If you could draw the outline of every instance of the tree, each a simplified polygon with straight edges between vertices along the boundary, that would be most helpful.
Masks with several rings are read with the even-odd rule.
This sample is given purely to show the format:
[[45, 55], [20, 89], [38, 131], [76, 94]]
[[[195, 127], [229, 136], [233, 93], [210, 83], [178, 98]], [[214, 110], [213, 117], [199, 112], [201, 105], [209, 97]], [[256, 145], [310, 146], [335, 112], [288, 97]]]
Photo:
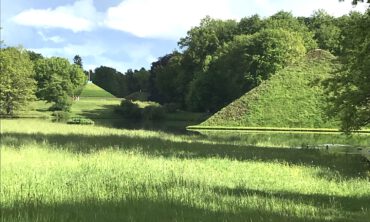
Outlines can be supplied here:
[[326, 91], [328, 95], [329, 103], [328, 112], [330, 116], [340, 117], [341, 123], [341, 129], [347, 133], [369, 125], [370, 123], [370, 8], [364, 15], [360, 16], [356, 13], [351, 14], [347, 21], [346, 34], [345, 32], [342, 44], [344, 49], [340, 60], [343, 66], [336, 72], [324, 83], [326, 87]]
[[341, 29], [336, 25], [336, 21], [334, 17], [329, 15], [326, 11], [322, 10], [314, 11], [314, 14], [309, 18], [308, 25], [310, 29], [314, 33], [314, 37], [317, 42], [320, 49], [328, 50], [335, 55], [338, 55], [340, 51], [340, 45]]
[[238, 34], [254, 34], [262, 29], [263, 23], [263, 19], [262, 21], [258, 14], [248, 17], [242, 18], [238, 24]]
[[240, 35], [235, 37], [234, 40], [225, 45], [219, 52], [215, 54], [210, 63], [209, 68], [205, 73], [200, 74], [192, 81], [187, 99], [187, 105], [191, 110], [202, 111], [216, 111], [230, 102], [258, 85], [282, 68], [299, 60], [306, 52], [302, 38], [297, 33], [293, 33], [280, 29], [274, 29], [270, 30], [266, 29], [251, 35]]
[[82, 58], [78, 55], [75, 55], [73, 60], [74, 62], [74, 64], [78, 65], [82, 70], [83, 68]]
[[113, 68], [104, 66], [99, 66], [101, 67], [96, 68], [93, 76], [94, 76], [92, 81], [97, 85], [105, 90], [118, 97], [123, 97], [127, 95], [129, 90], [128, 89], [127, 82], [124, 75]]
[[78, 66], [74, 64], [72, 65], [64, 58], [53, 57], [39, 60], [36, 63], [35, 70], [36, 74], [37, 88], [36, 96], [40, 99], [55, 103], [54, 104], [51, 109], [58, 110], [63, 110], [68, 111], [70, 107], [71, 103], [71, 98], [77, 95], [81, 92], [81, 89], [86, 82], [86, 77], [82, 69]]
[[38, 60], [40, 59], [44, 59], [43, 58], [42, 54], [34, 52], [30, 50], [27, 50], [27, 52], [31, 61], [34, 63]]
[[291, 12], [280, 11], [266, 19], [263, 25], [265, 29], [283, 29], [290, 32], [294, 32], [298, 34], [304, 41], [305, 48], [309, 51], [317, 48], [317, 44], [314, 39], [314, 33], [311, 32], [305, 24], [293, 16]]
[[34, 76], [33, 65], [28, 54], [24, 49], [20, 48], [6, 48], [1, 50], [0, 57], [0, 71], [1, 75], [0, 82], [0, 113], [3, 115], [13, 116], [15, 111], [19, 110], [25, 107], [27, 104], [29, 102], [35, 98], [34, 91], [35, 93], [36, 83], [32, 76]]
[[[352, 0], [352, 4], [355, 5], [356, 5], [360, 2], [363, 2], [361, 3], [365, 2], [364, 0]], [[370, 0], [367, 0], [366, 2], [369, 3], [370, 3]], [[342, 2], [346, 0], [338, 0]]]

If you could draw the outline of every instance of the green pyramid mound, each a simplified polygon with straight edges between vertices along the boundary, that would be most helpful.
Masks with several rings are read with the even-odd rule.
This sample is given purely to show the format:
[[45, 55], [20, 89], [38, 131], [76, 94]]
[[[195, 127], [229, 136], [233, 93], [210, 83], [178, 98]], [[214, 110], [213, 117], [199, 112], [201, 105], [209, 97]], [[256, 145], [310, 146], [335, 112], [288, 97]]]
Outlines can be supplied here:
[[93, 83], [87, 83], [83, 89], [80, 95], [80, 97], [95, 97], [112, 98], [116, 98], [112, 94], [106, 91]]
[[334, 57], [328, 52], [321, 50], [316, 50], [307, 54], [306, 58], [299, 63], [285, 68], [263, 83], [259, 86], [245, 94], [241, 97], [219, 111], [204, 122], [199, 126], [226, 127], [279, 127], [302, 128], [337, 128], [339, 124], [336, 121], [328, 120], [325, 114], [325, 97], [323, 88], [320, 82], [328, 77], [334, 68]]

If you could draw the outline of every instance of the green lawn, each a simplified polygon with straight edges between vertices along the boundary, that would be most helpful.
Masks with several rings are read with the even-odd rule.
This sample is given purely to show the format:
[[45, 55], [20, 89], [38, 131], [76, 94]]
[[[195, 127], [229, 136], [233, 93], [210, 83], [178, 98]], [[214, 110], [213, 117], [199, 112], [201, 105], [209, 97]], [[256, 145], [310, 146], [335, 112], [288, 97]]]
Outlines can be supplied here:
[[177, 136], [160, 132], [136, 130], [122, 130], [91, 126], [75, 126], [38, 120], [1, 120], [2, 128], [1, 151], [1, 188], [0, 193], [1, 221], [213, 221], [340, 221], [367, 222], [370, 217], [370, 168], [359, 155], [334, 154], [317, 150], [303, 149], [254, 147], [246, 145], [243, 141], [224, 141], [220, 139], [208, 139], [202, 136]]

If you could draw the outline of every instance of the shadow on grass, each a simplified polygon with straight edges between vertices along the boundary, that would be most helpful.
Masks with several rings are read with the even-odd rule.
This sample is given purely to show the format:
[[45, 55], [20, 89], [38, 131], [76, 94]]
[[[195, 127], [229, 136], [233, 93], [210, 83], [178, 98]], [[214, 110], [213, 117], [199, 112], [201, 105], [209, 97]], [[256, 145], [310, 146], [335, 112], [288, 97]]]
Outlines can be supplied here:
[[151, 138], [133, 137], [122, 135], [96, 135], [92, 136], [72, 134], [68, 135], [33, 133], [35, 134], [16, 133], [3, 133], [1, 143], [9, 146], [18, 147], [29, 144], [46, 144], [50, 147], [65, 150], [76, 153], [90, 153], [98, 150], [110, 148], [117, 148], [121, 150], [136, 150], [144, 154], [155, 156], [183, 158], [193, 159], [200, 158], [225, 158], [243, 161], [249, 160], [265, 162], [276, 162], [297, 165], [301, 165], [328, 168], [332, 172], [320, 171], [320, 176], [329, 179], [335, 179], [335, 174], [337, 173], [347, 178], [358, 178], [366, 175], [370, 165], [359, 155], [334, 154], [319, 150], [303, 149], [270, 148], [236, 145], [214, 144], [207, 144], [195, 141], [190, 142], [176, 142], [167, 140], [164, 138]]
[[[129, 199], [118, 201], [106, 201], [95, 199], [79, 202], [69, 202], [46, 205], [35, 202], [33, 203], [15, 203], [14, 207], [2, 209], [2, 221], [12, 222], [13, 221], [34, 221], [45, 222], [53, 221], [84, 222], [107, 221], [111, 222], [120, 221], [198, 221], [254, 221], [258, 222], [269, 221], [300, 222], [328, 221], [322, 214], [320, 219], [307, 215], [303, 217], [298, 217], [288, 212], [284, 212], [278, 213], [267, 210], [268, 206], [257, 209], [249, 207], [233, 210], [216, 211], [193, 206], [189, 203], [172, 200], [154, 200], [143, 198], [138, 199], [134, 198], [127, 198]], [[365, 220], [360, 220], [344, 218], [340, 215], [334, 215], [331, 221], [343, 222], [354, 221], [360, 222]]]
[[98, 109], [83, 110], [78, 114], [81, 116], [91, 119], [110, 119], [123, 118], [118, 114], [113, 110], [118, 106], [116, 105], [102, 105], [97, 108]]
[[356, 212], [356, 211], [361, 212], [364, 207], [367, 208], [370, 217], [370, 212], [368, 207], [368, 203], [370, 203], [370, 196], [355, 197], [343, 196], [332, 195], [318, 194], [306, 194], [298, 193], [283, 191], [265, 191], [252, 189], [242, 188], [238, 188], [214, 187], [213, 192], [220, 195], [224, 195], [240, 197], [256, 196], [268, 199], [274, 198], [279, 199], [283, 201], [290, 201], [296, 204], [303, 204], [316, 206], [322, 209], [332, 207], [337, 209], [341, 209], [341, 211]]

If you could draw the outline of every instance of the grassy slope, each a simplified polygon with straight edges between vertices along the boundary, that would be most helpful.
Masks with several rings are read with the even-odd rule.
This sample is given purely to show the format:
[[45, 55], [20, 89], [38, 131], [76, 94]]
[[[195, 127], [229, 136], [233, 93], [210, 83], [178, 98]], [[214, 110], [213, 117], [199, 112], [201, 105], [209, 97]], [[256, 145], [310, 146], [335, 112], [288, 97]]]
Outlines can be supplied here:
[[111, 98], [115, 98], [115, 96], [114, 96], [108, 92], [96, 85], [92, 83], [88, 83], [84, 88], [80, 96], [81, 97], [96, 97]]
[[321, 80], [325, 79], [332, 70], [332, 61], [333, 57], [328, 53], [320, 50], [308, 54], [306, 59], [300, 63], [286, 68], [279, 72], [270, 79], [224, 108], [200, 125], [203, 126], [234, 126], [257, 127], [285, 127], [308, 128], [334, 128], [338, 127], [338, 123], [326, 120], [324, 112], [324, 99], [323, 88], [317, 83]]
[[3, 221], [181, 221], [346, 221], [366, 222], [370, 216], [370, 185], [368, 167], [355, 155], [332, 154], [315, 150], [253, 147], [247, 146], [240, 141], [225, 143], [213, 139], [208, 141], [196, 136], [175, 136], [159, 132], [119, 130], [93, 126], [73, 126], [36, 120], [2, 120], [1, 161], [0, 208]]

